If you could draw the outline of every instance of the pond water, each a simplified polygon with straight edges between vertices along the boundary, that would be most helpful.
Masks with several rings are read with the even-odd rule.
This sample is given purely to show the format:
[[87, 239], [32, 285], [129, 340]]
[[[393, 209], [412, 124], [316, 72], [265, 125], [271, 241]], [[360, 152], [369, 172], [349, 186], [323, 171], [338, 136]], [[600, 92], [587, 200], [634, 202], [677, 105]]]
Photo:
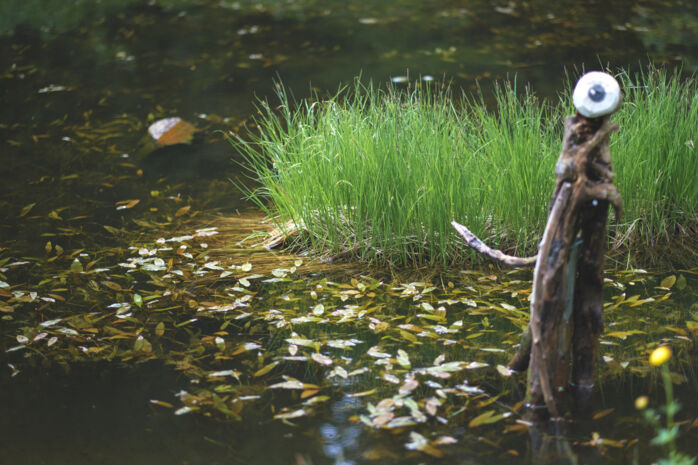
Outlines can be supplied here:
[[[554, 97], [565, 83], [565, 70], [607, 64], [638, 69], [648, 62], [698, 71], [698, 5], [692, 1], [530, 2], [448, 1], [163, 1], [26, 1], [0, 4], [0, 128], [4, 179], [0, 187], [1, 436], [0, 463], [287, 464], [429, 463], [439, 456], [447, 463], [522, 463], [545, 460], [539, 436], [519, 423], [524, 380], [501, 374], [525, 323], [530, 274], [489, 269], [402, 277], [352, 264], [337, 265], [251, 248], [263, 217], [228, 181], [246, 182], [222, 131], [241, 131], [252, 124], [256, 98], [272, 95], [278, 79], [301, 98], [314, 89], [330, 93], [359, 75], [380, 84], [435, 79], [470, 91], [508, 76], [530, 84], [540, 96]], [[648, 463], [662, 452], [647, 445], [653, 433], [633, 406], [635, 396], [650, 393], [660, 405], [656, 373], [647, 368], [646, 355], [659, 341], [671, 342], [676, 354], [672, 370], [683, 407], [681, 448], [696, 456], [695, 335], [698, 324], [696, 269], [610, 272], [601, 367], [591, 417], [571, 424], [564, 437], [581, 462]], [[179, 115], [202, 130], [197, 142], [148, 152], [144, 138], [151, 121]]]

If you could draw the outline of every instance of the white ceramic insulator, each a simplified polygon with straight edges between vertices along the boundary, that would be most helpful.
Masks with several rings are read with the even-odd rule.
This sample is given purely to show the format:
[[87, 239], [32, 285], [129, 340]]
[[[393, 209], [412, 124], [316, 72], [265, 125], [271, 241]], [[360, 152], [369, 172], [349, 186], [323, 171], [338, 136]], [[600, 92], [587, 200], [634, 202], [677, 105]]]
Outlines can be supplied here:
[[588, 118], [594, 118], [610, 114], [616, 111], [621, 101], [621, 93], [619, 84], [614, 77], [609, 74], [598, 71], [593, 71], [585, 74], [580, 78], [575, 87], [573, 94], [573, 103], [579, 113]]

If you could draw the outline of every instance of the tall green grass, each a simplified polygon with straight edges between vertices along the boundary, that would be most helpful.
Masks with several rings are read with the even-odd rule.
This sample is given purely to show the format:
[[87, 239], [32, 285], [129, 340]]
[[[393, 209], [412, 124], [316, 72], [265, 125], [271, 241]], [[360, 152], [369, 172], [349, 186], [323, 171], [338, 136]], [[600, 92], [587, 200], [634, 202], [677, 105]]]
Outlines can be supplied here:
[[[465, 224], [490, 244], [519, 254], [534, 253], [545, 223], [548, 204], [554, 184], [554, 165], [560, 152], [564, 114], [571, 112], [569, 91], [557, 102], [545, 102], [509, 83], [495, 89], [496, 108], [488, 108], [481, 97], [474, 98], [445, 89], [381, 90], [358, 82], [331, 98], [291, 102], [283, 91], [279, 92], [280, 106], [273, 108], [261, 101], [257, 124], [260, 131], [235, 141], [259, 187], [247, 194], [281, 224], [289, 220], [305, 228], [304, 238], [315, 252], [395, 265], [461, 262], [471, 254], [449, 225], [453, 219]], [[641, 76], [618, 75], [626, 94], [624, 103], [613, 119], [621, 125], [620, 132], [612, 135], [612, 150], [617, 183], [625, 201], [625, 215], [615, 235], [630, 244], [651, 244], [690, 230], [698, 217], [698, 109], [698, 87], [693, 79], [685, 80], [655, 69]]]

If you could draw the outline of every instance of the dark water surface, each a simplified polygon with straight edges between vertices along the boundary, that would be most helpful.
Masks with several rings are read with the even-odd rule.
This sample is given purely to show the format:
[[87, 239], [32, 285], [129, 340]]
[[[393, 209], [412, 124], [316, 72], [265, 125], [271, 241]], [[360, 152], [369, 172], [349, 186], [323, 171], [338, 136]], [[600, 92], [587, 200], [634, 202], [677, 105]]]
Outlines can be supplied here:
[[[104, 268], [121, 287], [156, 289], [118, 273], [118, 264], [134, 254], [129, 245], [153, 244], [156, 239], [210, 225], [196, 222], [216, 211], [229, 216], [257, 214], [227, 179], [242, 179], [232, 150], [219, 131], [238, 131], [250, 124], [257, 97], [271, 96], [279, 79], [299, 97], [307, 96], [311, 87], [330, 93], [359, 75], [380, 84], [442, 79], [468, 91], [514, 75], [540, 95], [553, 98], [565, 83], [565, 70], [609, 64], [638, 70], [648, 62], [698, 71], [698, 3], [691, 1], [418, 1], [230, 1], [7, 1], [0, 3], [0, 243], [0, 337], [0, 464], [285, 464], [430, 463], [436, 458], [405, 449], [407, 432], [388, 433], [372, 431], [356, 419], [367, 410], [361, 398], [345, 397], [337, 387], [326, 407], [293, 427], [273, 419], [276, 403], [267, 396], [262, 404], [246, 411], [243, 422], [226, 421], [215, 414], [177, 416], [149, 401], [160, 400], [176, 404], [175, 393], [197, 384], [167, 363], [122, 353], [91, 363], [66, 350], [66, 355], [25, 349], [12, 352], [24, 327], [59, 315], [97, 312], [111, 302], [132, 301], [132, 295], [67, 271], [77, 258], [81, 266]], [[575, 447], [591, 440], [593, 432], [626, 440], [622, 447], [588, 447], [579, 453], [582, 463], [633, 463], [635, 437], [643, 448], [638, 463], [649, 463], [647, 444], [652, 435], [632, 406], [633, 397], [658, 389], [641, 369], [597, 386], [596, 410], [617, 409], [601, 421], [583, 424], [569, 435]], [[695, 276], [684, 271], [689, 283], [661, 308], [663, 331], [646, 331], [655, 338], [680, 338], [683, 381], [678, 391], [687, 425], [696, 417], [695, 334], [685, 329], [685, 320], [696, 321]], [[465, 423], [433, 428], [458, 439], [459, 446], [442, 460], [449, 463], [526, 463], [532, 460], [529, 436], [517, 431], [503, 439], [498, 431], [472, 435]], [[146, 154], [144, 136], [152, 120], [178, 115], [203, 130], [198, 142]], [[506, 405], [514, 404], [522, 395], [516, 383], [496, 381], [494, 371], [480, 380], [492, 394], [507, 388]], [[608, 332], [637, 316], [627, 303], [626, 313], [610, 314]], [[670, 271], [655, 271], [640, 297], [657, 296], [655, 288]], [[271, 285], [259, 289], [260, 299], [273, 299], [291, 291]], [[313, 305], [308, 293], [330, 270], [305, 279], [304, 304]], [[696, 428], [688, 428], [682, 446], [696, 455]], [[205, 326], [185, 336], [179, 332], [174, 342], [211, 334]], [[625, 352], [615, 353], [618, 339], [602, 356], [632, 361]], [[365, 329], [340, 335], [383, 341]], [[517, 332], [508, 321], [493, 324], [502, 332]], [[655, 317], [647, 310], [641, 318], [650, 327]], [[35, 305], [32, 292], [49, 299]], [[253, 229], [240, 219], [240, 232]], [[620, 369], [607, 359], [607, 372]], [[440, 352], [423, 355], [430, 362]], [[608, 299], [622, 293], [615, 287]]]

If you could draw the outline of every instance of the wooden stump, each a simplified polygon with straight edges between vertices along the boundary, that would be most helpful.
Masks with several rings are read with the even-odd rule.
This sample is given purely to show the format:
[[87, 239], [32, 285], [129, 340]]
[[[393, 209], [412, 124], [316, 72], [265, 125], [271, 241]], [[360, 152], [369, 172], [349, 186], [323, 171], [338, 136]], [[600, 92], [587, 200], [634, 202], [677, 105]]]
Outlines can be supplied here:
[[599, 336], [603, 328], [601, 315], [602, 301], [603, 267], [606, 241], [606, 227], [609, 203], [614, 206], [617, 220], [622, 210], [621, 197], [612, 182], [614, 174], [612, 170], [609, 146], [609, 134], [617, 129], [608, 116], [589, 118], [577, 114], [566, 119], [562, 151], [556, 166], [556, 185], [549, 209], [548, 219], [536, 257], [522, 258], [512, 257], [489, 248], [465, 227], [454, 222], [454, 226], [469, 245], [491, 258], [508, 265], [525, 266], [535, 263], [530, 322], [518, 352], [509, 364], [510, 368], [521, 371], [528, 369], [527, 401], [534, 412], [557, 417], [563, 394], [568, 390], [570, 368], [572, 364], [572, 384], [584, 390], [592, 385], [593, 364], [596, 357]]

